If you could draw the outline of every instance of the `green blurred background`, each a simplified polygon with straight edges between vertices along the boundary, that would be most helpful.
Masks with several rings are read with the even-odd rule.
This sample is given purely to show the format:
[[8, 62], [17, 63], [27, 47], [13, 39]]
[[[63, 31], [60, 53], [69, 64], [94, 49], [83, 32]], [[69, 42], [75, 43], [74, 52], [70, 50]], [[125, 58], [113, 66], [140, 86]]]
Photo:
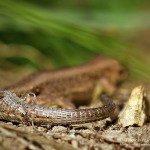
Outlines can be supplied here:
[[39, 0], [6, 0], [4, 1], [0, 1], [0, 74], [7, 79], [6, 75], [13, 73], [18, 75], [18, 78], [35, 71], [52, 68], [66, 66], [76, 65], [86, 61], [87, 60], [96, 55], [101, 54], [110, 56], [118, 60], [128, 68], [130, 76], [129, 75], [129, 80], [149, 82], [150, 78], [149, 76], [150, 72], [150, 61], [149, 57], [150, 53], [150, 0], [134, 0], [130, 1], [110, 0], [105, 1], [101, 0], [96, 0], [92, 1], [88, 0], [50, 0], [52, 1], [46, 0], [41, 1]]

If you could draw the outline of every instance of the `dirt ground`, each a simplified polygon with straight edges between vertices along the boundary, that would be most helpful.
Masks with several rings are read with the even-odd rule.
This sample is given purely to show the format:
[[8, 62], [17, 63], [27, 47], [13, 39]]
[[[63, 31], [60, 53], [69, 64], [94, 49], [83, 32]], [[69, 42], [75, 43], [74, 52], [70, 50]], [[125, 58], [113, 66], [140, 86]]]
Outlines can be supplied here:
[[21, 150], [42, 150], [63, 149], [67, 150], [76, 149], [81, 149], [85, 150], [94, 149], [96, 150], [101, 149], [105, 149], [109, 150], [116, 149], [150, 149], [150, 123], [145, 124], [143, 127], [134, 127], [122, 128], [117, 125], [113, 125], [109, 120], [110, 119], [106, 119], [95, 123], [91, 123], [82, 125], [76, 125], [68, 127], [60, 126], [54, 126], [49, 129], [45, 127], [30, 126], [26, 126], [21, 124], [15, 125], [10, 122], [0, 122], [0, 149], [5, 150], [9, 149], [14, 150], [18, 149]]

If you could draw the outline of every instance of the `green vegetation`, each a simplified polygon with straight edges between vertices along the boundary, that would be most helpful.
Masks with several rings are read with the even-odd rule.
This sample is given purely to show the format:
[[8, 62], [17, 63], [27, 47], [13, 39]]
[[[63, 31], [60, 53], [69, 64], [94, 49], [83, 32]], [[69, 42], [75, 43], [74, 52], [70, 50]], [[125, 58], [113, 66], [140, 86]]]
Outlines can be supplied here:
[[[100, 54], [108, 55], [117, 59], [121, 62], [126, 65], [130, 72], [132, 79], [149, 81], [150, 77], [149, 76], [150, 70], [149, 65], [150, 63], [148, 58], [146, 59], [144, 54], [141, 50], [136, 48], [124, 39], [123, 37], [135, 32], [149, 27], [150, 23], [149, 16], [150, 12], [144, 8], [148, 2], [148, 0], [143, 1], [137, 0], [132, 2], [128, 0], [123, 2], [119, 1], [115, 2], [112, 0], [105, 2], [101, 0], [90, 1], [86, 0], [81, 3], [78, 1], [50, 1], [46, 0], [42, 1], [28, 0], [29, 1], [21, 0], [6, 0], [4, 1], [0, 1], [0, 41], [6, 44], [29, 45], [35, 48], [32, 53], [38, 53], [50, 62], [56, 67], [79, 64], [84, 61], [95, 55]], [[43, 62], [34, 61], [31, 57], [21, 54], [19, 56], [17, 51], [15, 56], [10, 56], [9, 52], [4, 56], [0, 50], [0, 59], [4, 62], [12, 63], [16, 65], [19, 64], [22, 66], [27, 65], [32, 66], [32, 69], [37, 70], [42, 69], [41, 64]]]

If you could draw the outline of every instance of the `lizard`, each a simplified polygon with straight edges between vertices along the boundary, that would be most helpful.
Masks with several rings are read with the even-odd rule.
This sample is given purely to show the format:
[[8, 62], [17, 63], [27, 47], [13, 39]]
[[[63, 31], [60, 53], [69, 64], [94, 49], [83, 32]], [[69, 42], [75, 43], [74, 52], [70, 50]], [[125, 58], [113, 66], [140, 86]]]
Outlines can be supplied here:
[[[4, 98], [1, 98], [0, 105], [0, 119], [8, 120], [16, 122], [20, 122], [26, 118], [27, 118], [37, 124], [45, 124], [43, 125], [52, 124], [74, 124], [91, 122], [100, 120], [108, 117], [112, 115], [115, 109], [115, 105], [111, 99], [107, 96], [102, 96], [106, 103], [103, 107], [92, 108], [86, 109], [75, 109], [71, 102], [68, 107], [73, 109], [49, 108], [39, 106], [49, 102], [58, 103], [63, 106], [65, 106], [58, 102], [61, 100], [66, 100], [73, 102], [91, 99], [99, 81], [106, 81], [102, 83], [109, 83], [115, 86], [120, 82], [126, 77], [126, 73], [121, 65], [115, 60], [111, 58], [102, 56], [99, 56], [95, 58], [84, 64], [77, 66], [47, 71], [43, 71], [32, 74], [23, 79], [15, 84], [9, 86], [4, 88], [3, 90], [11, 91], [10, 93], [5, 91], [4, 92]], [[21, 95], [29, 92], [32, 92], [36, 94], [38, 100], [36, 105], [30, 104], [22, 99], [13, 94]], [[113, 89], [109, 91], [112, 93]], [[12, 94], [11, 92], [16, 92]]]
[[[101, 83], [105, 86], [104, 87], [109, 94], [112, 94], [115, 90], [115, 86], [119, 83], [126, 78], [127, 73], [124, 67], [120, 65], [117, 61], [109, 57], [103, 56], [97, 56], [85, 63], [77, 66], [61, 68], [57, 69], [50, 70], [46, 70], [34, 73], [28, 76], [14, 84], [7, 87], [3, 88], [3, 90], [8, 90], [15, 93], [19, 96], [23, 95], [30, 92], [35, 93], [35, 94], [37, 98], [36, 104], [40, 106], [49, 105], [47, 104], [59, 106], [63, 108], [75, 108], [74, 104], [78, 105], [79, 103], [83, 103], [87, 102], [93, 98], [93, 95], [100, 83]], [[96, 93], [96, 97], [98, 97], [99, 93], [97, 91]]]

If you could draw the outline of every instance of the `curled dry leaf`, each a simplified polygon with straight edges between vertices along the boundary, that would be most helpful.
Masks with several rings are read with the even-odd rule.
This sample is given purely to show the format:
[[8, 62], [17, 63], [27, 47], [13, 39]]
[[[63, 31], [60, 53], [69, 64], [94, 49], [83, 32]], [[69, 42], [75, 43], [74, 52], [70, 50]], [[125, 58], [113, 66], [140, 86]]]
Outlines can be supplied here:
[[139, 86], [133, 89], [130, 97], [127, 103], [121, 113], [119, 114], [119, 118], [118, 123], [120, 124], [124, 127], [135, 125], [139, 126], [143, 126], [146, 120], [146, 108], [144, 95], [145, 93], [144, 88], [143, 86]]

